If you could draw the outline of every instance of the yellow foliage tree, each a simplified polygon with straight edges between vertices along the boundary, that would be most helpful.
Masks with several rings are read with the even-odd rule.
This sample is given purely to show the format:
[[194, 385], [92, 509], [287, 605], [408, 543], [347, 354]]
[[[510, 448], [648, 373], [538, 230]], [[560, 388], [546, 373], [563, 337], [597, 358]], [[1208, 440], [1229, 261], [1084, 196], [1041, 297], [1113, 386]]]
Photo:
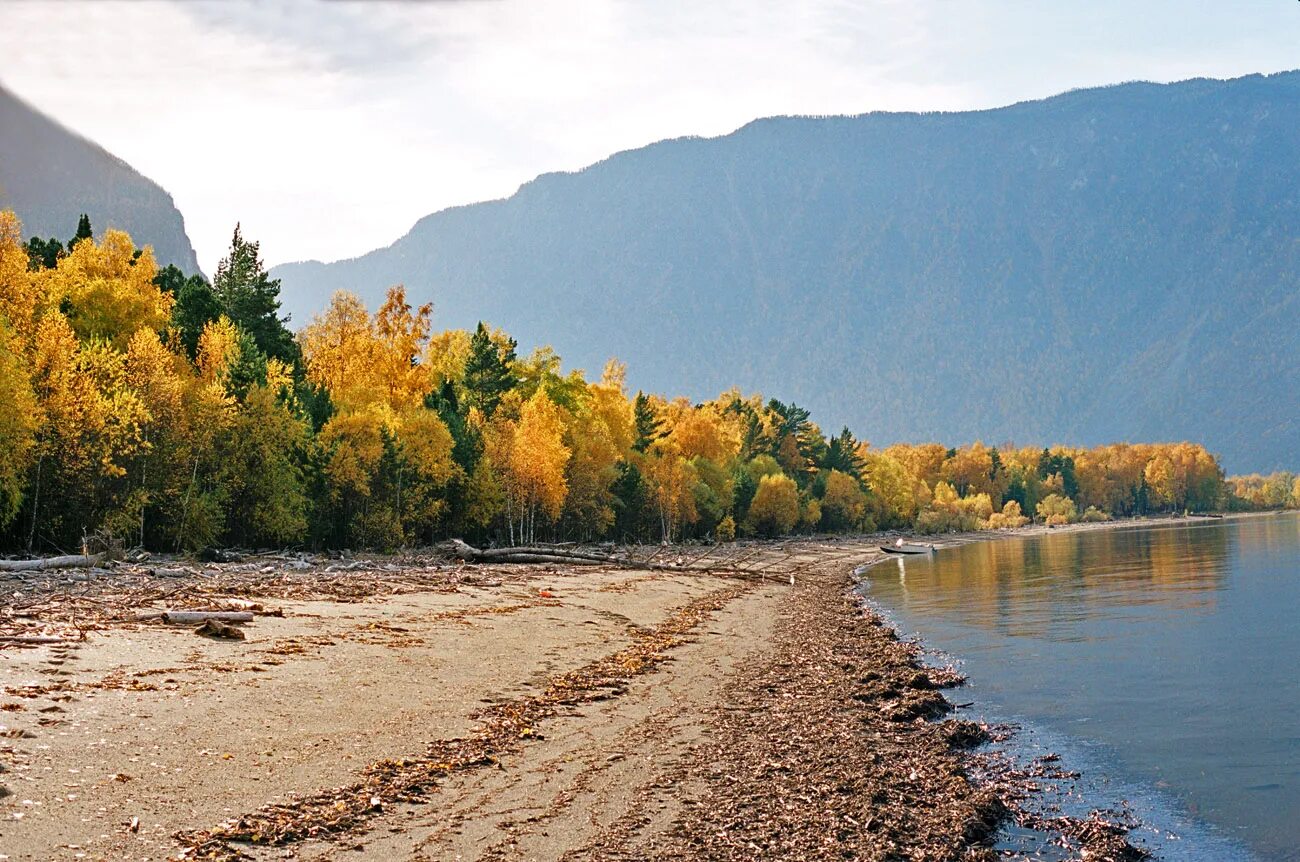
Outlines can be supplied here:
[[513, 502], [513, 510], [508, 513], [512, 538], [516, 521], [519, 527], [519, 538], [525, 542], [535, 542], [537, 515], [551, 521], [558, 517], [563, 507], [567, 491], [565, 471], [571, 452], [564, 442], [564, 425], [559, 409], [540, 387], [521, 407], [519, 419], [511, 425], [505, 468], [508, 506]]
[[695, 408], [684, 398], [671, 403], [667, 412], [670, 429], [668, 439], [678, 453], [687, 459], [702, 457], [721, 463], [735, 455], [740, 442], [724, 424], [721, 417], [712, 409], [707, 406]]
[[471, 334], [464, 330], [447, 330], [430, 338], [425, 348], [425, 363], [427, 367], [432, 387], [436, 389], [448, 382], [459, 384], [464, 380], [466, 364], [469, 358], [471, 347]]
[[[80, 344], [68, 320], [56, 310], [43, 315], [38, 325], [31, 371], [33, 389], [42, 408], [42, 422], [38, 432], [37, 467], [33, 490], [32, 519], [29, 537], [51, 539], [67, 546], [98, 527], [108, 515], [116, 513], [127, 463], [142, 447], [141, 427], [148, 414], [139, 398], [126, 385], [126, 355], [102, 340]], [[57, 513], [44, 502], [48, 500], [57, 504]], [[43, 517], [47, 509], [55, 516], [52, 521]]]
[[921, 481], [931, 488], [940, 480], [944, 463], [947, 455], [947, 449], [937, 442], [917, 445], [898, 444], [883, 450], [886, 454], [904, 466], [910, 476]]
[[825, 492], [822, 498], [820, 509], [822, 524], [829, 530], [851, 529], [861, 527], [866, 514], [867, 498], [854, 478], [838, 470], [833, 469], [827, 474]]
[[23, 489], [35, 459], [37, 429], [40, 423], [37, 403], [25, 365], [17, 344], [18, 338], [0, 315], [0, 452], [4, 453], [0, 460], [0, 528], [7, 526], [16, 515], [23, 498]]
[[1078, 520], [1078, 514], [1076, 506], [1072, 499], [1054, 493], [1049, 495], [1039, 502], [1036, 509], [1037, 518], [1043, 523], [1049, 525], [1060, 525], [1072, 523]]
[[693, 490], [698, 478], [694, 467], [670, 447], [656, 447], [657, 451], [646, 462], [647, 474], [651, 487], [656, 510], [660, 518], [662, 541], [671, 542], [684, 524], [694, 524], [699, 518]]
[[223, 391], [231, 368], [240, 356], [240, 342], [238, 328], [223, 314], [219, 319], [206, 324], [198, 340], [196, 362], [201, 379], [215, 389]]
[[1000, 512], [993, 512], [981, 525], [981, 529], [997, 530], [1018, 528], [1028, 523], [1029, 519], [1023, 515], [1020, 505], [1016, 500], [1008, 500]]
[[992, 472], [993, 463], [991, 453], [979, 440], [970, 446], [957, 450], [951, 458], [947, 458], [940, 469], [940, 475], [955, 488], [958, 494], [962, 496], [972, 493], [993, 493]]
[[26, 353], [36, 333], [36, 326], [41, 315], [50, 308], [57, 306], [57, 300], [51, 300], [45, 280], [29, 271], [29, 258], [21, 236], [21, 224], [13, 211], [0, 211], [0, 317], [6, 318], [18, 343], [10, 346], [16, 353]]
[[618, 475], [618, 464], [629, 456], [634, 439], [632, 406], [624, 391], [625, 368], [612, 359], [607, 365], [600, 382], [588, 385], [586, 394], [569, 416], [564, 441], [572, 453], [566, 472], [568, 487], [565, 506], [565, 521], [587, 538], [602, 535], [614, 521], [612, 485]]
[[447, 504], [441, 493], [448, 483], [464, 474], [452, 457], [454, 442], [448, 428], [435, 412], [427, 410], [411, 410], [404, 414], [395, 438], [398, 461], [396, 499], [395, 504], [400, 516], [404, 536], [424, 535], [431, 540], [433, 531], [446, 512]]
[[426, 304], [414, 309], [406, 302], [404, 287], [396, 286], [388, 291], [385, 302], [375, 315], [374, 325], [375, 343], [370, 355], [373, 364], [369, 372], [372, 381], [385, 391], [387, 405], [396, 413], [421, 407], [425, 395], [433, 388], [428, 366], [419, 361], [425, 355], [433, 306]]
[[70, 254], [59, 260], [56, 269], [42, 271], [36, 275], [47, 282], [45, 294], [69, 305], [68, 320], [81, 340], [104, 339], [124, 351], [133, 333], [142, 328], [161, 330], [169, 320], [174, 298], [153, 282], [158, 270], [151, 250], [147, 245], [138, 253], [130, 237], [125, 232], [109, 229], [98, 244], [91, 239], [78, 242]]
[[371, 317], [359, 298], [347, 291], [339, 291], [333, 297], [327, 310], [297, 334], [309, 380], [327, 389], [335, 405], [341, 409], [359, 409], [377, 400], [376, 382], [374, 378], [376, 339]]
[[752, 529], [759, 534], [769, 536], [783, 535], [791, 532], [799, 521], [801, 513], [798, 488], [794, 480], [782, 474], [762, 476], [749, 510], [748, 517]]

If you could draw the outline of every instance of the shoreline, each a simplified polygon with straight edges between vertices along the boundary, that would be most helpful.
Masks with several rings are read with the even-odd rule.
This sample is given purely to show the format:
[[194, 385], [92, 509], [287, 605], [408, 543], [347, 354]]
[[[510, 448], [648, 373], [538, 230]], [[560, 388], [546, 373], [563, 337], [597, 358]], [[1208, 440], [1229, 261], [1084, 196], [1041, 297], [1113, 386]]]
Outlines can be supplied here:
[[[0, 652], [0, 845], [10, 859], [279, 858], [308, 859], [703, 859], [830, 858], [996, 859], [989, 845], [1021, 785], [987, 788], [972, 783], [970, 751], [991, 729], [955, 718], [941, 689], [959, 683], [957, 674], [924, 666], [922, 644], [905, 642], [851, 590], [853, 568], [889, 558], [877, 548], [898, 534], [767, 542], [753, 552], [796, 563], [789, 580], [550, 565], [468, 565], [430, 557], [213, 565], [178, 581], [140, 564], [92, 580], [54, 571], [20, 579], [28, 599], [6, 599], [7, 612], [54, 623], [74, 616], [89, 640]], [[125, 614], [151, 604], [210, 606], [223, 601], [258, 605], [244, 640], [220, 641]], [[1053, 532], [1193, 522], [1179, 517], [918, 538], [946, 546]]]
[[[1017, 828], [1021, 844], [1006, 853], [1039, 852], [1047, 848], [1066, 848], [1073, 852], [1086, 851], [1086, 858], [1125, 861], [1152, 858], [1152, 850], [1129, 841], [1128, 834], [1146, 833], [1160, 837], [1162, 820], [1147, 818], [1152, 812], [1117, 796], [1108, 796], [1090, 781], [1085, 756], [1076, 762], [1069, 756], [1069, 739], [1059, 739], [1065, 757], [1037, 742], [1027, 747], [1000, 745], [1032, 731], [1015, 725], [1004, 726], [990, 723], [996, 747], [972, 755], [972, 762], [985, 774], [984, 785], [998, 787], [1010, 810], [1009, 823]], [[1164, 516], [1070, 525], [1050, 529], [1038, 526], [995, 533], [980, 532], [951, 535], [937, 549], [999, 539], [1032, 538], [1058, 533], [1121, 529], [1154, 529], [1188, 527], [1224, 522], [1258, 520], [1298, 515], [1293, 509], [1253, 512], [1226, 513], [1218, 517], [1196, 516]], [[1254, 859], [1250, 850], [1187, 811], [1166, 816], [1188, 817], [1191, 828], [1208, 830], [1204, 840], [1230, 842], [1230, 851]], [[855, 571], [855, 591], [867, 606], [884, 615], [889, 625], [897, 626], [888, 606], [872, 597], [870, 592], [860, 587], [868, 579]], [[922, 652], [940, 660], [961, 660], [961, 656], [932, 651], [924, 633], [909, 635]], [[984, 717], [984, 721], [997, 722], [998, 717]], [[924, 537], [909, 536], [915, 541], [924, 541]], [[1030, 851], [1023, 850], [1027, 839]]]

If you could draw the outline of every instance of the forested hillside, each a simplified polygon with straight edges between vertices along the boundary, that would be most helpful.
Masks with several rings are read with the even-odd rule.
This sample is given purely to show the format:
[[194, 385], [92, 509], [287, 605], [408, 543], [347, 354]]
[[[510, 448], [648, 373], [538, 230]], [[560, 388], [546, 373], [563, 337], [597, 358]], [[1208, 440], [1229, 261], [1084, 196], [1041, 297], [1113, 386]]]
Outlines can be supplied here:
[[199, 269], [182, 217], [166, 191], [118, 158], [46, 117], [0, 86], [0, 207], [21, 213], [27, 234], [64, 243], [70, 238], [81, 214], [87, 214], [97, 230], [114, 227], [137, 236], [147, 236], [161, 264], [173, 264], [190, 273]]
[[927, 532], [1020, 526], [1032, 517], [1049, 525], [1152, 512], [1300, 504], [1300, 485], [1291, 474], [1226, 481], [1217, 459], [1197, 443], [1117, 445], [1089, 448], [946, 446], [931, 442], [872, 448], [846, 428], [828, 435], [799, 404], [730, 389], [703, 404], [627, 390], [625, 366], [611, 360], [597, 380], [565, 367], [546, 345], [520, 356], [516, 340], [497, 328], [434, 330], [428, 305], [413, 307], [396, 287], [374, 311], [346, 291], [294, 338], [279, 315], [279, 286], [265, 271], [258, 246], [237, 229], [212, 281], [157, 266], [151, 251], [115, 229], [49, 259], [26, 243], [13, 212], [0, 213], [0, 550], [28, 551], [130, 545], [181, 551], [221, 544], [393, 548], [460, 536], [513, 544], [544, 539], [674, 540], [905, 527]]
[[486, 318], [529, 344], [549, 342], [578, 366], [596, 370], [612, 354], [629, 362], [632, 385], [704, 398], [730, 386], [788, 391], [836, 426], [845, 422], [876, 443], [918, 439], [1093, 444], [1110, 440], [1188, 438], [1203, 441], [1234, 470], [1275, 469], [1300, 453], [1300, 72], [1222, 81], [1120, 85], [982, 112], [762, 119], [722, 138], [670, 140], [614, 156], [579, 173], [543, 175], [506, 199], [428, 215], [392, 246], [350, 261], [282, 265], [285, 309], [305, 323], [341, 288], [357, 291], [374, 306], [399, 282], [416, 302], [432, 301], [439, 325], [466, 327]]

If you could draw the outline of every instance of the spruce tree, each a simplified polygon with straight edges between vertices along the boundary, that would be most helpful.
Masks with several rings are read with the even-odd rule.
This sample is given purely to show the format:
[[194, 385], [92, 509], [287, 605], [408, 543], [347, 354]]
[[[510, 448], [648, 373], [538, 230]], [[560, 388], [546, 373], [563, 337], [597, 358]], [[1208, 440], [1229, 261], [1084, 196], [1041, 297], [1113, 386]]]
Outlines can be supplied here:
[[268, 358], [276, 358], [291, 364], [298, 363], [299, 351], [293, 335], [286, 326], [289, 318], [279, 316], [280, 281], [269, 277], [259, 256], [259, 243], [247, 241], [242, 237], [241, 227], [237, 223], [228, 255], [219, 262], [211, 288], [227, 317], [252, 337], [260, 351]]
[[64, 256], [64, 248], [62, 242], [52, 237], [47, 240], [42, 240], [34, 235], [25, 246], [29, 257], [29, 269], [36, 270], [43, 268], [54, 269], [60, 257]]
[[85, 239], [93, 239], [93, 233], [88, 215], [83, 213], [79, 219], [75, 236], [67, 242], [67, 247], [69, 254], [78, 242]]
[[662, 421], [658, 418], [648, 397], [638, 390], [634, 403], [634, 424], [636, 435], [636, 439], [633, 445], [637, 451], [644, 452], [661, 436], [661, 429]]
[[470, 344], [470, 354], [466, 362], [464, 382], [468, 404], [479, 408], [485, 416], [490, 417], [499, 404], [503, 395], [517, 384], [514, 370], [516, 341], [508, 338], [504, 345], [498, 345], [491, 337], [483, 323], [479, 323]]
[[863, 461], [857, 451], [858, 443], [849, 429], [845, 426], [839, 435], [830, 439], [821, 467], [828, 471], [834, 469], [851, 476], [856, 479], [861, 479]]
[[207, 323], [218, 319], [225, 310], [212, 289], [201, 275], [185, 276], [182, 270], [170, 264], [159, 272], [152, 282], [162, 290], [175, 298], [170, 323], [177, 330], [180, 340], [192, 360], [196, 356], [198, 341]]

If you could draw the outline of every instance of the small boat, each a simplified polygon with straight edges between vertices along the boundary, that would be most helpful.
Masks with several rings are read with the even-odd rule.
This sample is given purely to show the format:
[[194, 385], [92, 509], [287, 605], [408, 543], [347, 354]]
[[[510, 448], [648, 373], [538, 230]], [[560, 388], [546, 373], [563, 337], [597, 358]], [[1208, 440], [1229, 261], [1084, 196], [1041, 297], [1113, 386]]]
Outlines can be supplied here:
[[933, 553], [934, 549], [933, 546], [921, 545], [897, 544], [899, 545], [883, 545], [879, 548], [886, 553], [892, 554], [909, 555], [920, 555]]

